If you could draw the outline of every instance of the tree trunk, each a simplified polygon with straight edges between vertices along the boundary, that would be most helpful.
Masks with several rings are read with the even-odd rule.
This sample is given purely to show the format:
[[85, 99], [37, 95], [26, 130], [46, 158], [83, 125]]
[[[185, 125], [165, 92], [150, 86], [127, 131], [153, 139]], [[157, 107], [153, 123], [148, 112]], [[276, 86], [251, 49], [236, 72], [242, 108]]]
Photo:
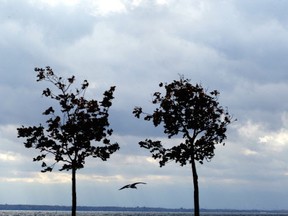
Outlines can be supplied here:
[[200, 216], [199, 198], [199, 194], [198, 177], [196, 167], [195, 161], [196, 160], [192, 159], [192, 164], [191, 162], [192, 170], [193, 181], [194, 189], [194, 216]]
[[76, 192], [76, 168], [72, 168], [72, 214], [70, 215], [75, 216], [76, 216], [77, 201]]

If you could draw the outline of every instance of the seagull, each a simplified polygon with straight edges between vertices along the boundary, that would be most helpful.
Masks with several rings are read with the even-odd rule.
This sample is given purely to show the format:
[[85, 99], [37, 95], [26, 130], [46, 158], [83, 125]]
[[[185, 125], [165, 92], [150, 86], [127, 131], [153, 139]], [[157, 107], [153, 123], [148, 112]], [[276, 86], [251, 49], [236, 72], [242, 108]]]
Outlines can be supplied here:
[[130, 184], [126, 185], [119, 189], [120, 190], [127, 188], [130, 188], [137, 189], [136, 185], [139, 184], [147, 184], [144, 182], [137, 182]]

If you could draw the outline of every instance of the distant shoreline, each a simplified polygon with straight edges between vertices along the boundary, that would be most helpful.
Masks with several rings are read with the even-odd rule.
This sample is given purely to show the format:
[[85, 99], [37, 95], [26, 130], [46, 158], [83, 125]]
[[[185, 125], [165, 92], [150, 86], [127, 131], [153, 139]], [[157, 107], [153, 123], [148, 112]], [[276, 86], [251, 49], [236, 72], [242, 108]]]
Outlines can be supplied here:
[[[143, 207], [125, 207], [105, 206], [96, 207], [94, 206], [78, 206], [76, 211], [99, 211], [128, 212], [191, 212], [194, 210], [190, 209], [181, 208], [177, 209], [163, 208]], [[33, 205], [13, 204], [0, 204], [0, 211], [6, 210], [33, 211], [70, 211], [71, 207], [69, 206], [53, 205]]]
[[[126, 207], [104, 206], [100, 207], [92, 206], [78, 206], [76, 211], [101, 211], [124, 212], [193, 212], [193, 209], [179, 208], [164, 208], [158, 207], [160, 208], [154, 207]], [[71, 207], [69, 206], [53, 205], [34, 205], [12, 204], [0, 204], [0, 211], [6, 210], [17, 211], [70, 211]], [[252, 213], [288, 213], [288, 210], [245, 210], [225, 209], [202, 209], [199, 211], [204, 212], [213, 212], [215, 213], [220, 212], [235, 213], [239, 212]]]

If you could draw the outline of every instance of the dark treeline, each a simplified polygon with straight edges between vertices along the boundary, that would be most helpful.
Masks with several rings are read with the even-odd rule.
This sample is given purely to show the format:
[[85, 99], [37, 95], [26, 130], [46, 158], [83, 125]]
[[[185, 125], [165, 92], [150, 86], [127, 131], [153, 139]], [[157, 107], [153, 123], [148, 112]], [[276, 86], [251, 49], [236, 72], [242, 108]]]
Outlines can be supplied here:
[[[88, 206], [78, 206], [77, 209], [79, 211], [106, 211], [133, 212], [137, 212], [135, 211], [144, 212], [192, 212], [192, 209], [187, 209], [181, 208], [177, 209], [171, 208], [160, 208], [153, 207], [155, 208], [149, 207], [125, 207], [105, 206], [100, 207]], [[33, 211], [71, 211], [71, 206], [50, 205], [17, 205], [3, 204], [1, 205], [0, 206], [0, 210], [13, 210], [18, 211], [16, 210]]]
[[[149, 207], [127, 207], [105, 206], [98, 206], [100, 207], [92, 206], [78, 206], [77, 209], [79, 211], [107, 211], [118, 212], [193, 212], [193, 209], [179, 208], [171, 208]], [[15, 205], [9, 204], [0, 204], [0, 211], [6, 210], [23, 211], [71, 211], [71, 206], [51, 205], [31, 205], [13, 204]], [[253, 210], [248, 210], [226, 209], [205, 209], [201, 208], [199, 212], [214, 213], [263, 213], [284, 214], [288, 214], [288, 210], [261, 210], [257, 209]]]

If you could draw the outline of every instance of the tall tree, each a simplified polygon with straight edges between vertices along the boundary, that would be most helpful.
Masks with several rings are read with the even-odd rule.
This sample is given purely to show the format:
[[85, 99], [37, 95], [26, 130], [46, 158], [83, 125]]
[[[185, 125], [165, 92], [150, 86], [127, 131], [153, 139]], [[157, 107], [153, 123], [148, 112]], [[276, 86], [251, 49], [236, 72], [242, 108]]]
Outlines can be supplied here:
[[194, 87], [189, 80], [181, 76], [179, 81], [174, 81], [169, 84], [160, 83], [159, 86], [165, 88], [166, 93], [162, 95], [159, 91], [154, 93], [152, 103], [160, 106], [150, 114], [143, 112], [141, 107], [135, 107], [133, 113], [138, 118], [144, 114], [144, 120], [148, 121], [152, 121], [155, 127], [163, 125], [165, 134], [170, 138], [181, 135], [183, 139], [179, 144], [169, 148], [165, 148], [159, 140], [153, 141], [149, 139], [139, 142], [140, 147], [149, 149], [153, 158], [159, 160], [160, 167], [164, 166], [168, 161], [173, 160], [183, 166], [187, 164], [191, 164], [194, 189], [194, 216], [200, 216], [198, 178], [196, 166], [196, 160], [202, 165], [204, 160], [210, 161], [214, 155], [215, 145], [223, 142], [226, 138], [227, 125], [231, 123], [232, 118], [226, 109], [219, 105], [218, 98], [219, 92], [215, 90], [209, 93], [205, 91], [201, 85], [197, 84]]
[[[74, 76], [67, 79], [56, 76], [50, 67], [43, 68], [35, 68], [37, 75], [37, 81], [48, 81], [55, 87], [58, 93], [54, 93], [49, 87], [44, 90], [42, 95], [56, 101], [59, 106], [55, 108], [51, 106], [43, 112], [43, 115], [48, 116], [45, 127], [41, 124], [37, 126], [22, 127], [18, 128], [18, 137], [27, 139], [24, 143], [25, 147], [38, 149], [41, 153], [36, 157], [32, 161], [42, 161], [42, 172], [52, 171], [54, 167], [58, 162], [61, 166], [60, 171], [71, 171], [72, 177], [72, 216], [76, 216], [76, 171], [84, 167], [86, 157], [92, 156], [94, 158], [99, 158], [104, 161], [108, 159], [112, 153], [116, 152], [119, 148], [118, 143], [111, 143], [109, 138], [112, 134], [113, 130], [109, 128], [108, 111], [112, 104], [113, 94], [115, 86], [104, 92], [102, 101], [85, 99], [85, 92], [89, 84], [85, 79], [80, 88], [72, 90], [71, 87], [75, 80]], [[53, 156], [55, 162], [49, 165], [44, 161], [49, 156]]]

